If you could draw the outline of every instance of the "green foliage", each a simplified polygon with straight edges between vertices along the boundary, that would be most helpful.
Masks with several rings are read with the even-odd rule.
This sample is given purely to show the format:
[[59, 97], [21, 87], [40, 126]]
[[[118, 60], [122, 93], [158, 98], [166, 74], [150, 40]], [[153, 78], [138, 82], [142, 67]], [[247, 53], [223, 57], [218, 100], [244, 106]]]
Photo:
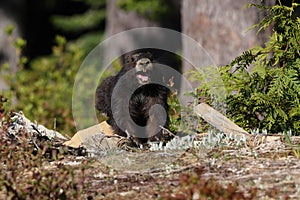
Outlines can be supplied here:
[[179, 129], [181, 120], [181, 111], [180, 104], [178, 100], [175, 92], [172, 92], [169, 97], [168, 100], [169, 110], [170, 108], [168, 115], [169, 113], [170, 121], [170, 126], [169, 128], [172, 133], [177, 133]]
[[19, 38], [14, 42], [14, 46], [18, 49], [21, 49], [25, 47], [26, 45], [26, 41], [24, 39], [20, 38]]
[[[246, 77], [245, 81], [240, 83], [237, 89], [238, 95], [228, 95], [228, 102], [229, 114], [239, 123], [244, 126], [248, 123], [248, 128], [252, 128], [256, 127], [260, 129], [266, 129], [272, 132], [281, 132], [289, 130], [299, 133], [300, 129], [299, 117], [300, 117], [299, 101], [300, 95], [300, 55], [299, 51], [300, 47], [300, 22], [299, 17], [293, 17], [293, 11], [299, 4], [294, 4], [290, 7], [284, 6], [279, 4], [270, 8], [264, 7], [270, 14], [263, 19], [259, 26], [260, 30], [265, 28], [273, 23], [275, 24], [274, 31], [269, 40], [264, 47], [258, 47], [251, 50], [234, 60], [229, 66], [238, 65], [237, 71], [242, 75], [233, 75], [231, 79], [235, 80], [241, 76]], [[246, 70], [250, 63], [253, 67], [249, 74]], [[246, 65], [239, 65], [240, 61], [244, 61]]]
[[[73, 86], [76, 74], [85, 56], [101, 41], [103, 34], [98, 24], [103, 23], [105, 18], [105, 0], [72, 0], [82, 3], [87, 10], [83, 13], [74, 13], [67, 16], [53, 16], [52, 21], [55, 27], [63, 33], [67, 34], [72, 33], [79, 36], [73, 40], [68, 40], [63, 36], [56, 35], [55, 44], [52, 49], [52, 54], [36, 58], [33, 60], [28, 61], [26, 57], [23, 57], [21, 52], [26, 45], [26, 40], [19, 38], [14, 41], [11, 37], [11, 43], [15, 46], [19, 60], [19, 70], [15, 76], [7, 72], [3, 74], [8, 74], [7, 80], [11, 90], [4, 93], [9, 98], [10, 106], [17, 110], [22, 110], [29, 119], [35, 120], [51, 129], [55, 128], [59, 131], [70, 135], [75, 132], [75, 126], [72, 114], [72, 102]], [[13, 25], [6, 28], [6, 33], [10, 36], [14, 29]], [[94, 102], [84, 102], [90, 104]], [[88, 72], [93, 74], [96, 72]]]
[[105, 12], [103, 11], [99, 12], [98, 10], [90, 10], [85, 13], [76, 15], [68, 16], [53, 16], [52, 20], [53, 20], [54, 25], [59, 29], [69, 32], [74, 32], [79, 31], [83, 29], [87, 29], [96, 27], [105, 17]]
[[300, 133], [300, 51], [300, 18], [293, 13], [299, 4], [293, 3], [291, 7], [285, 6], [280, 4], [271, 7], [267, 7], [260, 5], [251, 5], [268, 11], [268, 15], [258, 24], [252, 27], [258, 27], [260, 31], [274, 24], [273, 33], [268, 42], [266, 42], [264, 47], [256, 47], [243, 53], [243, 54], [232, 61], [232, 63], [219, 69], [228, 93], [226, 101], [227, 105], [227, 114], [239, 125], [248, 130], [256, 128], [269, 130], [267, 132], [281, 132], [291, 130], [295, 133]]
[[12, 100], [16, 98], [18, 104], [12, 106], [17, 110], [21, 110], [30, 118], [48, 126], [48, 128], [57, 128], [53, 125], [55, 124], [59, 130], [68, 134], [69, 133], [74, 131], [74, 123], [72, 119], [72, 94], [74, 78], [77, 71], [83, 59], [84, 53], [82, 50], [75, 46], [67, 46], [66, 39], [61, 36], [57, 36], [56, 41], [57, 45], [53, 47], [51, 55], [43, 57], [41, 57], [30, 62], [30, 68], [24, 68], [20, 63], [21, 70], [18, 71], [16, 76], [6, 78], [10, 81], [11, 91], [4, 94]]
[[88, 7], [86, 11], [82, 13], [74, 13], [71, 15], [55, 15], [50, 18], [55, 28], [63, 33], [70, 34], [79, 34], [81, 36], [72, 41], [69, 41], [70, 44], [74, 44], [84, 50], [82, 51], [88, 52], [94, 48], [101, 40], [103, 36], [103, 32], [100, 27], [104, 23], [106, 15], [105, 4], [106, 6], [106, 0], [72, 0], [75, 2], [80, 2], [87, 7]]
[[0, 135], [5, 133], [4, 130], [6, 130], [8, 127], [10, 123], [10, 113], [7, 112], [7, 109], [5, 109], [5, 105], [7, 102], [9, 100], [2, 95], [0, 95]]
[[5, 33], [9, 36], [11, 36], [13, 32], [14, 28], [15, 27], [11, 24], [9, 25], [5, 28]]
[[[197, 71], [190, 71], [186, 74], [188, 77], [190, 81], [191, 81], [196, 85], [198, 85], [198, 87], [188, 95], [191, 95], [194, 99], [194, 106], [204, 102], [210, 105], [211, 105], [223, 113], [224, 113], [224, 108], [220, 105], [226, 100], [219, 95], [223, 93], [222, 88], [225, 87], [221, 84], [219, 78], [221, 77], [216, 77], [215, 74], [217, 74], [221, 73], [219, 68], [215, 68], [215, 66], [208, 66], [202, 69], [198, 68], [197, 67]], [[195, 127], [194, 125], [194, 130], [201, 133], [209, 131], [212, 127], [205, 121], [200, 117], [196, 114], [194, 117], [198, 122]]]
[[286, 142], [289, 146], [290, 147], [292, 152], [297, 159], [300, 159], [300, 145], [299, 143], [295, 145], [292, 142], [291, 138], [292, 134], [291, 131], [288, 131], [283, 133], [284, 134], [284, 138]]
[[168, 15], [172, 12], [172, 8], [168, 2], [164, 0], [118, 0], [117, 5], [121, 8], [128, 12], [129, 11], [134, 11], [139, 14], [148, 18], [151, 20], [159, 20]]
[[[56, 28], [64, 33], [69, 34], [76, 34], [80, 33], [78, 38], [67, 42], [67, 47], [68, 47], [66, 52], [67, 54], [72, 52], [77, 54], [77, 58], [72, 65], [64, 65], [63, 68], [69, 68], [73, 71], [69, 74], [71, 79], [67, 80], [66, 83], [68, 98], [68, 102], [65, 106], [56, 104], [53, 108], [56, 107], [65, 110], [67, 107], [68, 114], [64, 116], [66, 122], [70, 121], [70, 123], [65, 123], [65, 127], [72, 127], [75, 125], [71, 123], [72, 115], [71, 110], [72, 102], [71, 102], [74, 79], [75, 73], [78, 69], [85, 56], [102, 40], [103, 35], [103, 31], [101, 27], [105, 20], [106, 14], [105, 5], [106, 7], [106, 0], [72, 0], [75, 2], [80, 2], [84, 4], [87, 8], [85, 12], [81, 13], [74, 13], [71, 15], [56, 15], [52, 17], [52, 23]], [[97, 72], [90, 70], [85, 72], [85, 77], [90, 77]], [[87, 105], [93, 105], [94, 102], [90, 102], [90, 99], [85, 99], [83, 103]], [[81, 83], [86, 85], [90, 85], [90, 81], [84, 77], [85, 82]], [[58, 95], [66, 96], [65, 95], [62, 90]], [[82, 94], [85, 94], [93, 91], [82, 91]], [[72, 55], [71, 55], [66, 58], [71, 59]], [[94, 69], [93, 66], [89, 68]], [[61, 75], [63, 78], [64, 76], [62, 73]]]
[[[176, 89], [172, 88], [174, 84], [174, 80], [172, 78], [168, 81], [167, 86], [168, 84], [171, 88], [171, 92], [167, 101], [169, 106], [169, 116], [170, 120], [169, 129], [172, 133], [179, 133], [177, 132], [188, 134], [193, 134], [196, 132], [200, 132], [207, 131], [208, 127], [207, 123], [205, 123], [201, 118], [194, 114], [193, 109], [192, 111], [193, 105], [190, 104], [195, 104], [195, 102], [190, 102], [189, 105], [183, 106], [180, 102], [178, 98], [178, 92]], [[195, 96], [195, 94], [193, 93], [188, 93], [187, 96]], [[198, 123], [199, 121], [203, 122], [204, 123]]]

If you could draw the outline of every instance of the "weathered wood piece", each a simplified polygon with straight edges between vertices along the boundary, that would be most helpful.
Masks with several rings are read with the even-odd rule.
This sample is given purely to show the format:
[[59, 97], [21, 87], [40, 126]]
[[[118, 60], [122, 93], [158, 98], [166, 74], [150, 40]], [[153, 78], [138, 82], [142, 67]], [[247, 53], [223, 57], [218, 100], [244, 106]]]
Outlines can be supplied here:
[[77, 148], [82, 145], [83, 142], [88, 138], [95, 135], [100, 134], [104, 134], [110, 136], [114, 135], [113, 134], [113, 131], [110, 126], [111, 125], [108, 125], [106, 121], [105, 121], [101, 123], [87, 128], [82, 130], [79, 130], [71, 139], [71, 140], [65, 142], [64, 145], [72, 147]]
[[200, 104], [196, 106], [194, 110], [196, 114], [197, 114], [207, 122], [217, 129], [225, 133], [231, 134], [244, 135], [250, 136], [250, 134], [240, 127], [226, 117], [216, 110], [205, 103], [200, 103]]
[[55, 139], [65, 141], [67, 140], [67, 138], [58, 132], [54, 130], [50, 130], [45, 127], [46, 126], [41, 125], [36, 122], [35, 123], [30, 121], [22, 112], [15, 112], [13, 117], [10, 119], [13, 121], [10, 125], [7, 131], [8, 131], [8, 133], [17, 137], [21, 130], [25, 130], [26, 132], [31, 134], [31, 136], [37, 135], [44, 136], [51, 140], [51, 139]]

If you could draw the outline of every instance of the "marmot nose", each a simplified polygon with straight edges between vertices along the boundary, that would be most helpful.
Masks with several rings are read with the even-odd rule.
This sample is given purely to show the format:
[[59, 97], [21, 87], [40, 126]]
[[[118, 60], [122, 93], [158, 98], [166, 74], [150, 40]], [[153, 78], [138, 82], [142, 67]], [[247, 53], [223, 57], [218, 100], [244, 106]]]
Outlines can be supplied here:
[[148, 64], [143, 64], [142, 67], [143, 71], [146, 71], [147, 69]]
[[140, 63], [140, 64], [142, 68], [142, 71], [145, 72], [146, 72], [147, 68], [150, 63], [149, 61], [147, 61]]
[[145, 61], [140, 64], [144, 67], [145, 67], [149, 64], [151, 63], [149, 61]]

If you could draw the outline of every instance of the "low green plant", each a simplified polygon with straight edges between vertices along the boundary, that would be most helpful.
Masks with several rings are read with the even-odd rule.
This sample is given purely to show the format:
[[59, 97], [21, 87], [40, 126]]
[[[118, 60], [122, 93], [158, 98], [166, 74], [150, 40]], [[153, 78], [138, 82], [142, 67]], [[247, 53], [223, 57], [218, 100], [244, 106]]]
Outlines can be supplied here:
[[30, 142], [30, 136], [23, 128], [18, 134], [17, 138], [8, 134], [7, 130], [11, 123], [11, 118], [14, 113], [3, 108], [3, 104], [7, 103], [5, 98], [1, 95], [0, 102], [0, 114], [1, 118], [0, 131], [0, 198], [3, 199], [79, 199], [85, 186], [85, 177], [84, 172], [88, 164], [83, 164], [77, 167], [71, 167], [62, 163], [50, 164], [53, 160], [61, 159], [62, 155], [60, 152], [54, 153], [49, 150], [53, 144], [49, 140], [49, 144], [38, 150], [35, 149], [33, 143]]
[[[84, 53], [83, 51], [75, 46], [67, 46], [67, 42], [65, 38], [61, 36], [56, 36], [56, 44], [52, 50], [52, 55], [41, 57], [31, 61], [26, 68], [21, 62], [19, 65], [19, 70], [15, 75], [11, 75], [7, 77], [11, 89], [4, 94], [9, 97], [10, 100], [16, 99], [16, 104], [9, 106], [17, 110], [22, 110], [25, 115], [32, 120], [36, 120], [40, 123], [45, 125], [49, 128], [57, 128], [67, 134], [74, 132], [74, 123], [72, 117], [72, 92], [75, 75], [83, 59]], [[18, 47], [21, 52], [22, 48]], [[53, 127], [55, 123], [57, 127]]]
[[[291, 6], [284, 6], [279, 0], [278, 4], [270, 7], [254, 4], [248, 6], [254, 6], [267, 11], [268, 13], [262, 21], [250, 28], [256, 28], [260, 31], [268, 27], [272, 26], [273, 32], [269, 39], [264, 46], [257, 46], [245, 52], [240, 56], [234, 59], [229, 65], [217, 69], [223, 80], [224, 85], [227, 91], [225, 103], [226, 105], [226, 114], [239, 125], [248, 131], [257, 128], [261, 130], [265, 129], [269, 132], [282, 132], [290, 130], [295, 133], [300, 133], [300, 33], [300, 20], [295, 11], [300, 5], [292, 2]], [[209, 91], [207, 85], [203, 84], [199, 89], [198, 97], [206, 95], [206, 99], [210, 99], [214, 98], [213, 91]], [[214, 83], [215, 88], [219, 87], [216, 79]]]
[[169, 115], [170, 117], [170, 126], [169, 128], [171, 132], [177, 132], [180, 122], [180, 105], [176, 97], [176, 93], [171, 93], [169, 98], [168, 99], [168, 104], [170, 107]]
[[233, 184], [229, 184], [225, 185], [218, 183], [214, 178], [207, 179], [202, 177], [203, 170], [202, 166], [194, 169], [194, 173], [189, 173], [191, 174], [185, 173], [180, 175], [179, 180], [179, 187], [175, 191], [171, 191], [164, 195], [163, 199], [170, 200], [196, 199], [204, 200], [205, 199], [222, 199], [226, 200], [233, 199], [255, 199], [256, 193], [256, 189], [250, 189], [248, 196], [243, 192], [239, 190], [237, 186]]
[[[13, 39], [12, 34], [15, 28], [10, 24], [5, 31], [10, 41], [15, 47], [19, 61], [16, 74], [11, 74], [8, 69], [13, 66], [6, 64], [1, 69], [1, 74], [5, 74], [10, 90], [3, 93], [8, 98], [10, 105], [6, 106], [18, 110], [22, 110], [25, 115], [31, 120], [45, 125], [51, 129], [55, 128], [60, 132], [71, 135], [76, 131], [72, 113], [72, 95], [75, 76], [81, 64], [85, 57], [101, 40], [103, 36], [103, 26], [106, 15], [105, 8], [106, 0], [71, 0], [75, 3], [81, 4], [85, 11], [84, 13], [71, 13], [68, 15], [52, 15], [50, 20], [56, 30], [65, 35], [72, 36], [68, 40], [63, 36], [58, 35], [54, 38], [55, 43], [50, 54], [29, 60], [22, 54], [24, 48], [27, 44], [25, 40], [21, 38]], [[93, 102], [88, 102], [88, 104], [93, 104]]]
[[286, 131], [288, 132], [284, 132], [284, 136], [285, 140], [290, 147], [292, 151], [292, 152], [297, 159], [300, 159], [300, 144], [298, 144], [294, 145], [291, 140], [292, 133], [291, 132], [291, 131]]

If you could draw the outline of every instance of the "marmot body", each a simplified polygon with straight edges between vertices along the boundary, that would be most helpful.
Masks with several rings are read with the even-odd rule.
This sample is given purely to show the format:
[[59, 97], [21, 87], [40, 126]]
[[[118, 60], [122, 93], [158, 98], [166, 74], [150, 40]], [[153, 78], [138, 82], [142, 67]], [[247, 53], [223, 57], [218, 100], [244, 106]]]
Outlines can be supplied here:
[[162, 135], [162, 127], [168, 128], [169, 124], [168, 109], [167, 101], [169, 93], [169, 89], [161, 84], [159, 84], [163, 78], [159, 71], [159, 67], [153, 63], [152, 54], [148, 53], [130, 53], [125, 56], [124, 62], [121, 70], [117, 75], [106, 78], [103, 81], [97, 89], [96, 96], [96, 109], [108, 116], [108, 124], [110, 124], [115, 134], [122, 136], [126, 136], [130, 135], [137, 139], [139, 143], [160, 139]]

